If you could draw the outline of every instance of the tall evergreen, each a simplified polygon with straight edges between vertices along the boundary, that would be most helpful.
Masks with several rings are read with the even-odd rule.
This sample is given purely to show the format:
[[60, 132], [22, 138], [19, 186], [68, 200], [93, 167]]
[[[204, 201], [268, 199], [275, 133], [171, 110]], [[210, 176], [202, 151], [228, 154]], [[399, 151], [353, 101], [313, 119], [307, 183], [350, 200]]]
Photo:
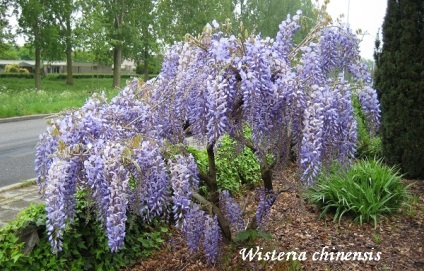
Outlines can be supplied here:
[[389, 0], [382, 30], [383, 38], [382, 48], [378, 48], [380, 42], [376, 42], [377, 50], [375, 57], [377, 68], [375, 76], [375, 87], [378, 92], [381, 104], [382, 118], [381, 131], [384, 157], [388, 163], [393, 165], [397, 164], [401, 166], [401, 170], [411, 178], [424, 178], [424, 21], [424, 0]]

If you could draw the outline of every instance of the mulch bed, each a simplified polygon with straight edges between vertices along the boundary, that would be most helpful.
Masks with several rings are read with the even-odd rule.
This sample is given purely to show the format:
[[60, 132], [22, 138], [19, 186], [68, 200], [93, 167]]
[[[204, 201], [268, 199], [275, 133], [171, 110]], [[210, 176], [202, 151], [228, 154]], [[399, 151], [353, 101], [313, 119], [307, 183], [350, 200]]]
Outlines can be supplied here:
[[[267, 239], [257, 238], [254, 243], [246, 245], [233, 244], [222, 247], [219, 262], [214, 265], [208, 265], [201, 253], [190, 255], [188, 249], [181, 237], [176, 230], [172, 230], [172, 236], [162, 248], [147, 259], [142, 259], [135, 264], [124, 269], [128, 271], [149, 270], [153, 271], [160, 270], [232, 270], [324, 270], [424, 270], [424, 181], [416, 181], [410, 189], [415, 198], [411, 210], [402, 210], [394, 216], [382, 218], [375, 229], [371, 222], [361, 225], [344, 216], [340, 222], [333, 222], [333, 218], [330, 214], [320, 219], [320, 211], [309, 205], [303, 198], [301, 188], [297, 183], [295, 177], [295, 168], [288, 168], [275, 176], [274, 185], [275, 190], [280, 192], [270, 212], [265, 232], [271, 234], [273, 238]], [[244, 247], [258, 249], [264, 258], [266, 252], [272, 253], [275, 249], [274, 261], [255, 258], [251, 261], [242, 259], [240, 251]], [[252, 190], [244, 194], [249, 196], [250, 200], [246, 210], [253, 213], [255, 204]], [[288, 262], [285, 257], [277, 258], [279, 252], [292, 252]], [[354, 252], [367, 256], [367, 260], [357, 260], [358, 254], [354, 260]], [[294, 252], [299, 260], [292, 262]], [[413, 182], [405, 180], [406, 184]], [[341, 256], [348, 257], [341, 260]]]

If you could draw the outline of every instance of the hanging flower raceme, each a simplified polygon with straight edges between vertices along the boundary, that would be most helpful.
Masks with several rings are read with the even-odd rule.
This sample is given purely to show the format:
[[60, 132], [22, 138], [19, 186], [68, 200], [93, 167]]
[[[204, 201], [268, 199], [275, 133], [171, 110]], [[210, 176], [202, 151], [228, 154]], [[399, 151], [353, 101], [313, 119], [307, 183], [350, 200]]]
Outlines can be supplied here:
[[244, 229], [244, 221], [242, 215], [242, 213], [240, 207], [237, 202], [233, 199], [228, 191], [225, 190], [221, 192], [220, 197], [220, 205], [223, 213], [225, 217], [229, 222], [232, 226], [234, 228], [235, 232], [238, 232]]
[[183, 216], [190, 208], [191, 199], [190, 196], [193, 191], [197, 191], [198, 186], [199, 182], [197, 175], [197, 168], [193, 156], [185, 157], [178, 155], [174, 161], [171, 160], [169, 164], [170, 168], [170, 179], [173, 191], [172, 199], [173, 201], [173, 208], [174, 218], [177, 224]]

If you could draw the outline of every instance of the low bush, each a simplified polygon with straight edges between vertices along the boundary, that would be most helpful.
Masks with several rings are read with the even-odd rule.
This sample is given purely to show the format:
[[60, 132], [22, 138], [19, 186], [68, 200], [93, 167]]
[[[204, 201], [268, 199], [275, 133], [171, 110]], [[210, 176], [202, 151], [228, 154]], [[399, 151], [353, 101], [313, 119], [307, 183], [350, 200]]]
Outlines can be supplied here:
[[[102, 73], [93, 73], [95, 74], [89, 73], [75, 73], [71, 76], [75, 79], [79, 79], [84, 78], [88, 79], [91, 78], [113, 78], [113, 74], [111, 73], [104, 74]], [[54, 74], [46, 74], [45, 77], [48, 80], [66, 80], [67, 74], [60, 73], [56, 73]], [[121, 78], [128, 78], [135, 77], [138, 75], [134, 74], [121, 74]]]
[[18, 73], [21, 71], [19, 71], [20, 69], [18, 65], [16, 64], [7, 64], [5, 67], [5, 72], [10, 73]]
[[5, 72], [8, 73], [16, 73], [29, 74], [29, 72], [26, 68], [22, 68], [17, 65], [19, 64], [7, 64], [5, 67]]
[[73, 225], [67, 228], [63, 237], [63, 250], [56, 255], [52, 253], [46, 230], [46, 214], [43, 205], [33, 205], [21, 212], [15, 221], [0, 229], [0, 269], [5, 271], [12, 270], [116, 270], [134, 263], [141, 257], [149, 256], [154, 249], [158, 249], [168, 231], [167, 227], [154, 223], [150, 225], [143, 224], [138, 217], [130, 215], [126, 224], [127, 229], [124, 248], [116, 253], [111, 253], [103, 227], [95, 218], [94, 212], [80, 194], [77, 203], [77, 215]]
[[[240, 192], [241, 185], [255, 186], [261, 179], [260, 166], [258, 160], [254, 154], [249, 148], [238, 146], [236, 142], [226, 135], [222, 139], [218, 146], [215, 159], [217, 171], [217, 182], [219, 190], [229, 190], [232, 194]], [[208, 168], [208, 160], [206, 150], [198, 150], [191, 148], [189, 150], [193, 155], [199, 168], [203, 172], [207, 172]]]
[[364, 159], [368, 158], [369, 159], [374, 158], [379, 159], [383, 157], [382, 150], [382, 144], [381, 137], [379, 136], [376, 136], [372, 137], [362, 138], [358, 145], [356, 156], [357, 158]]
[[357, 97], [355, 96], [353, 100], [355, 115], [358, 127], [358, 133], [356, 157], [361, 159], [368, 158], [373, 158], [377, 159], [382, 158], [382, 150], [381, 137], [377, 135], [371, 135], [367, 132], [367, 128], [366, 128], [368, 124], [365, 116], [362, 111], [361, 106]]
[[379, 160], [365, 160], [360, 160], [352, 165], [349, 169], [344, 169], [336, 166], [320, 175], [315, 185], [309, 188], [305, 195], [310, 202], [319, 206], [322, 210], [321, 217], [328, 212], [334, 212], [334, 220], [340, 220], [345, 214], [350, 215], [353, 219], [361, 224], [365, 222], [373, 221], [376, 227], [379, 217], [395, 213], [402, 205], [406, 203], [409, 197], [408, 186], [404, 185], [398, 172], [395, 168], [386, 166]]

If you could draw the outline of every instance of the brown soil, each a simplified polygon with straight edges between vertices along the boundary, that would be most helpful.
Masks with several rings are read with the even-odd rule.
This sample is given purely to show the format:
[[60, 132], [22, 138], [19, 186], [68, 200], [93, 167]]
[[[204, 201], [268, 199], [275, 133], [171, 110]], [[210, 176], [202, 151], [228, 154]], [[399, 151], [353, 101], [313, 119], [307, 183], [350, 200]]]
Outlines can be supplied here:
[[[284, 191], [279, 194], [271, 210], [265, 231], [273, 237], [269, 239], [258, 238], [253, 242], [244, 245], [236, 244], [222, 246], [219, 262], [213, 266], [206, 264], [204, 257], [199, 253], [190, 256], [188, 250], [178, 232], [173, 230], [172, 236], [160, 251], [155, 252], [150, 258], [141, 260], [136, 264], [125, 269], [133, 271], [144, 270], [191, 270], [195, 271], [206, 270], [320, 270], [424, 270], [424, 181], [416, 181], [410, 189], [415, 198], [410, 209], [400, 211], [397, 215], [380, 219], [376, 229], [372, 223], [361, 225], [344, 216], [340, 222], [333, 222], [332, 216], [328, 215], [323, 218], [319, 219], [319, 211], [305, 202], [301, 195], [302, 193], [294, 178], [294, 169], [289, 169], [282, 172], [275, 179], [274, 183], [276, 191]], [[268, 251], [270, 258], [275, 249], [274, 261], [255, 258], [251, 261], [242, 259], [240, 251], [244, 247], [258, 249], [262, 252], [263, 258]], [[361, 252], [362, 258], [367, 251], [367, 260], [358, 260], [358, 254], [352, 252]], [[282, 255], [277, 259], [280, 252], [291, 253], [289, 261]], [[251, 201], [245, 210], [252, 212], [255, 204]], [[253, 192], [249, 191], [244, 195], [250, 195], [249, 199], [254, 199]], [[293, 262], [294, 252], [298, 260]], [[348, 258], [340, 260], [343, 255]], [[405, 180], [406, 184], [412, 181]]]

